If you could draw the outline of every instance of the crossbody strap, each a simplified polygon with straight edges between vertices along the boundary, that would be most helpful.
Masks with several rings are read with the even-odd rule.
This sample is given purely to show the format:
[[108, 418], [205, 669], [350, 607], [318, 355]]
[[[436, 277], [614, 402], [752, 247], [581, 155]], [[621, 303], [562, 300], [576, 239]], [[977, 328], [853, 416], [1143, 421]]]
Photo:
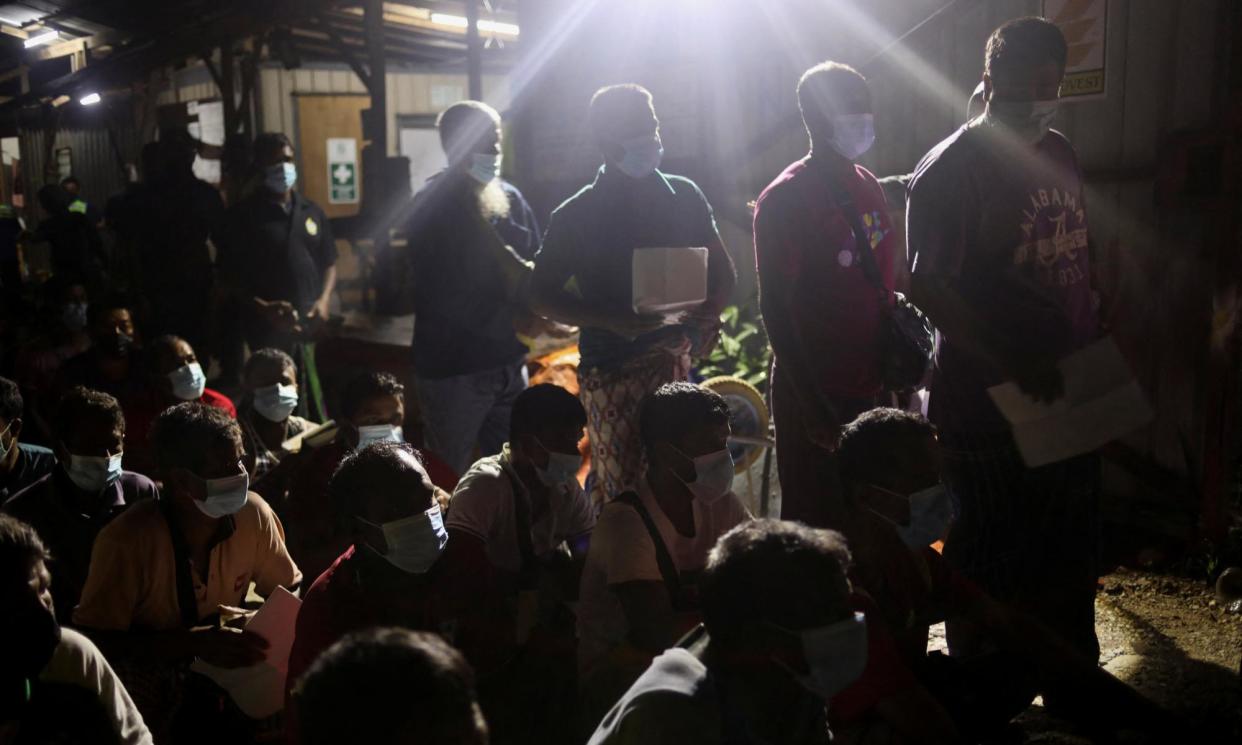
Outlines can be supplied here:
[[170, 502], [165, 498], [160, 498], [160, 509], [166, 523], [173, 548], [177, 601], [183, 625], [188, 628], [198, 625], [199, 620], [188, 547], [184, 538], [175, 521]]
[[829, 190], [833, 204], [837, 207], [849, 226], [854, 237], [857, 251], [865, 279], [880, 292], [885, 300], [889, 299], [890, 291], [884, 284], [871, 246], [870, 235], [862, 222], [858, 208], [852, 196], [841, 180], [825, 174], [824, 178]]
[[511, 466], [502, 464], [502, 469], [510, 481], [513, 494], [515, 537], [520, 557], [519, 584], [522, 589], [533, 589], [537, 582], [537, 564], [531, 535], [532, 525], [529, 502], [523, 495], [523, 490], [519, 480], [514, 474]]
[[616, 496], [616, 501], [626, 504], [637, 512], [644, 524], [650, 536], [655, 548], [657, 564], [670, 598], [672, 606], [676, 611], [681, 605], [681, 587], [680, 574], [650, 513], [635, 492], [629, 491]]

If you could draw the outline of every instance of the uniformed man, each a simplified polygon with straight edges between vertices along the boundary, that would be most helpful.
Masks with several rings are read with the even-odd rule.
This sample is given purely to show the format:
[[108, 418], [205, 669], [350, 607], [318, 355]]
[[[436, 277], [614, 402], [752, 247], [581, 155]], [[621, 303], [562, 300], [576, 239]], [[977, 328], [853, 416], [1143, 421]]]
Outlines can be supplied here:
[[326, 317], [335, 282], [337, 253], [331, 229], [321, 208], [293, 189], [298, 178], [290, 139], [282, 133], [263, 133], [254, 142], [250, 194], [228, 210], [219, 247], [219, 268], [239, 306], [244, 336], [251, 348], [276, 347], [290, 351], [301, 320]]

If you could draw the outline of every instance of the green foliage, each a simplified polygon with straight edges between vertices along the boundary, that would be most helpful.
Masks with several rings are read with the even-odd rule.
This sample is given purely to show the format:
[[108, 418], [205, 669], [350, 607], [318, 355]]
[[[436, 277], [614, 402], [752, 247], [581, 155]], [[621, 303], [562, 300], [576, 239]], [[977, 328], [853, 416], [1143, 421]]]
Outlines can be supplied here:
[[698, 372], [705, 378], [727, 375], [737, 377], [756, 387], [761, 393], [766, 391], [771, 360], [771, 349], [757, 309], [752, 304], [744, 306], [730, 305], [721, 312], [721, 329], [719, 342], [708, 357], [699, 364]]

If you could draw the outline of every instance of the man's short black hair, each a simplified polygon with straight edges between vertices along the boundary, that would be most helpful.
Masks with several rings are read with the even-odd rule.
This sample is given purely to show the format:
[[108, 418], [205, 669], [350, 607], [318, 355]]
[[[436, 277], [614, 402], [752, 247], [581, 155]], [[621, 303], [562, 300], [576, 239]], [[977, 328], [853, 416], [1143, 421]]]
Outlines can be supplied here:
[[640, 405], [639, 416], [640, 435], [644, 448], [649, 451], [657, 442], [679, 441], [691, 433], [706, 425], [713, 426], [730, 422], [730, 410], [724, 398], [710, 389], [688, 382], [674, 382], [665, 384], [645, 397]]
[[74, 175], [69, 175], [62, 179], [60, 183], [61, 187], [66, 187], [72, 184], [77, 186], [80, 188], [81, 184], [80, 180]]
[[840, 479], [847, 492], [855, 485], [873, 482], [893, 469], [895, 455], [906, 451], [910, 445], [936, 436], [936, 428], [920, 414], [892, 408], [875, 408], [862, 414], [843, 428], [837, 452], [837, 460]]
[[162, 356], [167, 355], [171, 357], [176, 357], [176, 348], [178, 344], [184, 343], [192, 347], [184, 338], [170, 334], [158, 336], [148, 344], [146, 351], [146, 361], [149, 369], [153, 370], [158, 367]]
[[297, 368], [292, 356], [277, 348], [267, 347], [253, 352], [246, 362], [244, 368], [244, 376], [248, 377], [262, 365], [269, 364], [277, 367], [281, 370], [292, 369], [296, 372]]
[[796, 90], [799, 107], [804, 121], [809, 128], [811, 121], [821, 122], [828, 117], [843, 112], [837, 111], [837, 102], [859, 87], [866, 87], [865, 78], [851, 66], [841, 63], [828, 61], [816, 65], [805, 71], [799, 80]]
[[31, 525], [8, 514], [0, 513], [0, 577], [6, 587], [11, 583], [18, 582], [24, 585], [27, 581], [31, 564], [40, 561], [50, 561], [51, 555], [35, 529]]
[[288, 136], [280, 132], [264, 132], [256, 136], [251, 151], [251, 162], [250, 166], [252, 174], [257, 174], [267, 160], [279, 153], [287, 146], [293, 148], [292, 142]]
[[[334, 507], [342, 532], [347, 533], [350, 527], [350, 519], [365, 512], [367, 504], [378, 496], [383, 496], [397, 490], [413, 492], [420, 488], [426, 472], [415, 466], [408, 456], [412, 456], [415, 462], [422, 464], [422, 456], [411, 446], [405, 443], [377, 442], [347, 455], [340, 463], [330, 479], [328, 487], [329, 500]], [[424, 509], [430, 509], [435, 503], [434, 494], [430, 492]]]
[[174, 468], [183, 468], [195, 474], [200, 474], [206, 464], [208, 452], [222, 446], [232, 446], [240, 450], [242, 441], [240, 428], [236, 421], [222, 409], [197, 402], [184, 402], [165, 409], [155, 420], [149, 435], [149, 443], [159, 470], [166, 475]]
[[491, 106], [480, 101], [464, 100], [452, 104], [437, 117], [436, 124], [443, 149], [451, 160], [459, 158], [470, 150], [488, 131], [502, 126], [500, 114]]
[[125, 421], [123, 411], [117, 399], [107, 393], [76, 385], [59, 401], [52, 423], [53, 435], [62, 442], [77, 428], [86, 423], [97, 424], [108, 427], [114, 431], [125, 432]]
[[24, 403], [19, 386], [14, 381], [0, 376], [0, 418], [7, 424], [23, 416]]
[[798, 630], [824, 624], [826, 619], [840, 617], [847, 613], [850, 588], [847, 578], [851, 558], [844, 536], [834, 531], [812, 528], [797, 522], [760, 519], [741, 523], [720, 538], [710, 553], [701, 581], [700, 592], [704, 622], [713, 639], [729, 646], [744, 644], [765, 621], [789, 629]]
[[298, 682], [294, 693], [301, 741], [306, 745], [342, 745], [346, 743], [371, 743], [377, 745], [405, 740], [407, 733], [418, 732], [418, 742], [470, 745], [486, 745], [486, 726], [478, 709], [473, 671], [460, 653], [437, 635], [395, 628], [379, 628], [349, 634], [325, 651]]
[[88, 306], [88, 326], [92, 326], [101, 319], [115, 310], [122, 309], [133, 313], [134, 303], [122, 293], [111, 293], [97, 300], [92, 301]]
[[347, 419], [352, 419], [365, 401], [370, 398], [380, 396], [402, 396], [404, 392], [404, 387], [392, 374], [384, 372], [367, 372], [352, 378], [345, 386], [341, 393], [340, 400], [342, 416]]
[[1031, 16], [1010, 20], [998, 27], [987, 40], [985, 51], [985, 71], [994, 81], [998, 78], [1004, 78], [1023, 68], [1029, 68], [1052, 62], [1064, 71], [1067, 58], [1067, 46], [1063, 33], [1056, 25], [1044, 18]]
[[589, 105], [587, 121], [589, 130], [598, 144], [611, 143], [617, 141], [616, 127], [619, 122], [628, 121], [638, 109], [653, 111], [653, 97], [649, 90], [638, 84], [630, 83], [606, 86], [596, 91], [593, 95]]
[[560, 386], [545, 383], [530, 387], [517, 396], [512, 407], [509, 437], [511, 443], [523, 435], [538, 435], [560, 429], [576, 428], [580, 429], [586, 425], [586, 412], [578, 398]]

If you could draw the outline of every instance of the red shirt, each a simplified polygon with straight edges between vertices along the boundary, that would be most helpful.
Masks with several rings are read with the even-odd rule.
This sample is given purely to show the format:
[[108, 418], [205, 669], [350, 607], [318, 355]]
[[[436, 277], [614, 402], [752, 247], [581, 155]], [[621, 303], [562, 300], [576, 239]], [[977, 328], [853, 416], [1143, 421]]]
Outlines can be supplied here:
[[[161, 396], [149, 390], [121, 401], [126, 425], [124, 460], [125, 469], [155, 477], [153, 455], [148, 444], [148, 436], [155, 419], [168, 407]], [[236, 419], [236, 407], [228, 397], [210, 388], [205, 388], [198, 402], [226, 411], [230, 417]]]
[[[883, 306], [880, 292], [865, 279], [853, 231], [832, 198], [830, 178], [841, 179], [857, 209], [864, 228], [868, 230], [872, 252], [882, 278], [890, 290], [900, 247], [888, 216], [882, 189], [872, 174], [859, 165], [829, 173], [829, 165], [807, 157], [792, 164], [762, 192], [755, 208], [754, 237], [759, 282], [765, 296], [788, 296], [792, 312], [793, 339], [802, 349], [789, 349], [790, 340], [771, 338], [776, 357], [802, 358], [821, 385], [822, 392], [832, 395], [864, 398], [880, 392]], [[786, 302], [765, 303], [765, 313], [772, 305], [783, 306]]]

